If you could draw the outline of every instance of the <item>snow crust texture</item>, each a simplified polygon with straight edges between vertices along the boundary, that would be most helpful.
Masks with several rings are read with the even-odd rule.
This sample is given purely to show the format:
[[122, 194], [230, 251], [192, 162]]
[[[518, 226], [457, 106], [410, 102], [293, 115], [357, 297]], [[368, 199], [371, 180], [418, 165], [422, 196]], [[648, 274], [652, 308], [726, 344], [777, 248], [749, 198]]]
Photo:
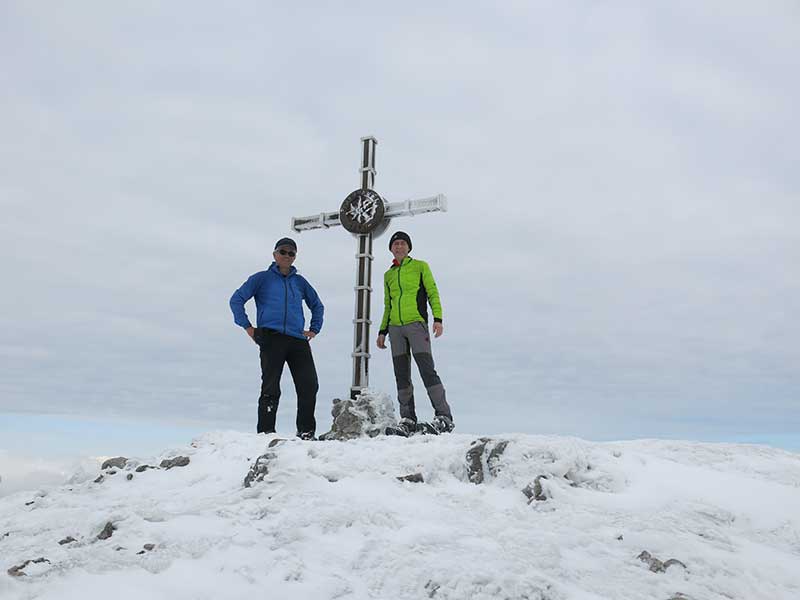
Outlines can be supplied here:
[[148, 460], [120, 458], [51, 492], [20, 492], [0, 499], [0, 597], [4, 599], [221, 599], [225, 598], [511, 600], [634, 599], [651, 600], [800, 599], [800, 455], [758, 446], [654, 441], [591, 443], [569, 438], [517, 435], [480, 438], [463, 434], [402, 438], [381, 436], [343, 441], [304, 441], [230, 432], [214, 432]]

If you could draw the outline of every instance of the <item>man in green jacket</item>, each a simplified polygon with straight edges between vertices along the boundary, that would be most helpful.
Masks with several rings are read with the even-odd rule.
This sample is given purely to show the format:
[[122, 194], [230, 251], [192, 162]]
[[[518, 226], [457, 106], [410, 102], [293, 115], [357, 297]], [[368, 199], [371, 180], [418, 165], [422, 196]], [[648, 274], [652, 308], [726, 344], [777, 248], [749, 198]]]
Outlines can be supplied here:
[[407, 436], [417, 430], [417, 421], [411, 376], [411, 355], [415, 359], [428, 395], [436, 416], [430, 424], [437, 433], [451, 432], [454, 426], [451, 410], [446, 400], [445, 390], [434, 366], [429, 333], [427, 304], [430, 304], [433, 315], [433, 333], [438, 338], [443, 334], [442, 311], [437, 288], [428, 263], [409, 257], [412, 246], [410, 236], [400, 230], [390, 237], [389, 248], [394, 257], [391, 267], [384, 273], [384, 312], [377, 340], [377, 347], [386, 349], [385, 339], [388, 332], [397, 386], [401, 420], [398, 429]]

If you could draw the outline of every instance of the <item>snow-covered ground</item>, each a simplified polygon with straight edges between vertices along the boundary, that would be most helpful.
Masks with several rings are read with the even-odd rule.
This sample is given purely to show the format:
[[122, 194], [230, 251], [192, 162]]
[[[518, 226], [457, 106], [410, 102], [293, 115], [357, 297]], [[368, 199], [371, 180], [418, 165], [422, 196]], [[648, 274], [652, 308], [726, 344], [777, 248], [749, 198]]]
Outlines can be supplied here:
[[[800, 455], [760, 446], [654, 441], [592, 443], [570, 438], [523, 435], [493, 436], [479, 452], [475, 436], [463, 434], [405, 439], [386, 437], [348, 441], [307, 442], [288, 440], [266, 449], [273, 436], [214, 431], [154, 457], [139, 457], [94, 483], [101, 469], [80, 472], [69, 484], [41, 493], [19, 492], [0, 499], [0, 599], [226, 599], [230, 598], [355, 599], [581, 599], [614, 598], [658, 600], [674, 598], [795, 600], [800, 597]], [[265, 477], [247, 489], [242, 483], [252, 464], [267, 452]], [[645, 550], [662, 561], [679, 560], [663, 572], [653, 572], [638, 556]], [[189, 465], [167, 469], [135, 470], [180, 455], [190, 457]], [[419, 473], [424, 482], [399, 481], [397, 477]], [[109, 521], [115, 529], [108, 539], [97, 539]], [[47, 559], [13, 571], [28, 560]]]

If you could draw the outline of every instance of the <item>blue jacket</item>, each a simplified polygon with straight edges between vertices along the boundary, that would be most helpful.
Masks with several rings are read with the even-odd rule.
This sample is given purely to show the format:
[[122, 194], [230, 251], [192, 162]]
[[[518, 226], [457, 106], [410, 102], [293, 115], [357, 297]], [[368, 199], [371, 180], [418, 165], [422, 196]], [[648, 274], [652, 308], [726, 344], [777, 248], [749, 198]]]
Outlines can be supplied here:
[[258, 327], [271, 329], [297, 338], [306, 339], [303, 334], [305, 319], [301, 302], [303, 299], [312, 312], [310, 330], [319, 333], [323, 323], [324, 307], [317, 293], [304, 277], [298, 274], [295, 267], [291, 267], [290, 273], [285, 277], [281, 272], [274, 261], [267, 270], [256, 273], [248, 278], [244, 284], [234, 292], [230, 300], [230, 305], [236, 324], [244, 328], [252, 326], [244, 308], [245, 302], [255, 297]]

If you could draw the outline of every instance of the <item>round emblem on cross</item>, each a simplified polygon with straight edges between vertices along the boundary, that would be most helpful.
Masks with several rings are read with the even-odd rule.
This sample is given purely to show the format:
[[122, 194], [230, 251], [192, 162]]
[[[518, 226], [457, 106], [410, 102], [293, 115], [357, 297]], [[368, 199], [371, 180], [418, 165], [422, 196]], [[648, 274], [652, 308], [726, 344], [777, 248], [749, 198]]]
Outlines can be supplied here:
[[369, 233], [378, 227], [384, 219], [385, 207], [384, 202], [378, 193], [370, 189], [358, 189], [349, 194], [342, 204], [339, 212], [341, 225], [350, 233], [364, 234]]

